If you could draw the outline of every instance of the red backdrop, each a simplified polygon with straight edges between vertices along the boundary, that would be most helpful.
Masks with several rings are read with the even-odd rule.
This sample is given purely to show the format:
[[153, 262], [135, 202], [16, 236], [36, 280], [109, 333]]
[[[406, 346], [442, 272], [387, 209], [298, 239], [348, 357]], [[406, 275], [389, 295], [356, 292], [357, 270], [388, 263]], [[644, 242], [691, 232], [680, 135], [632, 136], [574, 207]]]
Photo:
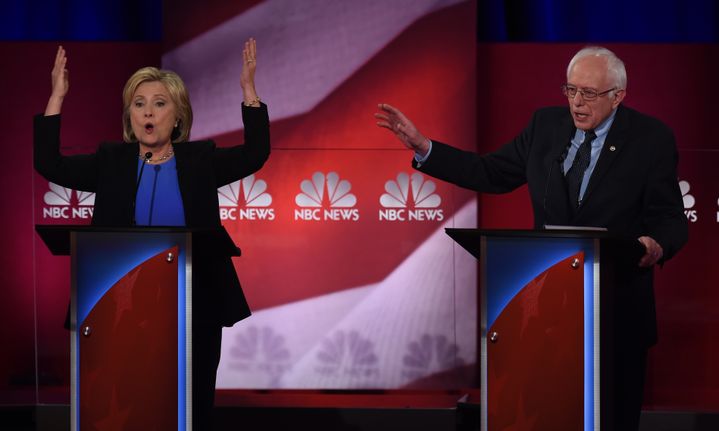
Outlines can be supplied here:
[[[3, 352], [0, 359], [0, 403], [33, 403], [69, 402], [69, 333], [62, 328], [69, 298], [69, 258], [51, 256], [34, 231], [34, 224], [54, 222], [43, 218], [40, 205], [48, 183], [34, 172], [32, 165], [32, 116], [44, 111], [50, 92], [50, 73], [58, 43], [29, 43], [0, 43], [0, 55], [7, 59], [1, 73], [6, 103], [0, 104], [0, 119], [5, 137], [0, 145], [7, 156], [6, 168], [0, 173], [3, 201], [0, 220], [3, 238], [0, 253], [0, 343]], [[160, 65], [160, 44], [104, 43], [74, 43], [62, 43], [67, 48], [71, 87], [63, 108], [63, 149], [69, 153], [94, 150], [99, 141], [121, 137], [121, 89], [130, 74], [143, 65]], [[59, 223], [84, 223], [88, 220], [55, 220]]]
[[[719, 326], [719, 293], [715, 288], [719, 279], [716, 248], [709, 246], [719, 227], [718, 144], [709, 131], [718, 112], [707, 92], [718, 73], [718, 47], [707, 45], [609, 45], [627, 64], [629, 79], [626, 104], [665, 121], [675, 131], [680, 151], [679, 177], [690, 184], [684, 199], [690, 223], [690, 242], [682, 252], [657, 273], [656, 285], [660, 342], [651, 352], [645, 406], [656, 409], [719, 410], [719, 348], [714, 340]], [[67, 333], [61, 328], [68, 296], [68, 259], [51, 257], [33, 232], [33, 223], [39, 223], [36, 197], [46, 190], [33, 190], [33, 184], [41, 184], [32, 170], [31, 115], [43, 111], [49, 92], [49, 72], [56, 47], [55, 43], [2, 43], [0, 53], [6, 60], [2, 73], [6, 102], [0, 105], [0, 116], [6, 137], [1, 144], [7, 161], [0, 175], [4, 201], [0, 215], [3, 237], [0, 265], [2, 300], [0, 304], [0, 343], [3, 347], [0, 366], [0, 403], [25, 403], [67, 401], [69, 373]], [[491, 44], [477, 46], [477, 150], [487, 152], [509, 139], [523, 127], [536, 107], [566, 103], [559, 91], [568, 59], [582, 45], [556, 44]], [[96, 44], [68, 43], [72, 88], [64, 109], [64, 143], [79, 142], [68, 151], [80, 151], [104, 139], [120, 137], [120, 89], [129, 74], [142, 65], [159, 64], [160, 48], [155, 44]], [[479, 226], [490, 228], [530, 228], [532, 216], [525, 189], [506, 196], [480, 196]], [[436, 107], [433, 103], [408, 109], [421, 125]], [[437, 138], [452, 141], [452, 135], [436, 135], [441, 129], [425, 128]]]

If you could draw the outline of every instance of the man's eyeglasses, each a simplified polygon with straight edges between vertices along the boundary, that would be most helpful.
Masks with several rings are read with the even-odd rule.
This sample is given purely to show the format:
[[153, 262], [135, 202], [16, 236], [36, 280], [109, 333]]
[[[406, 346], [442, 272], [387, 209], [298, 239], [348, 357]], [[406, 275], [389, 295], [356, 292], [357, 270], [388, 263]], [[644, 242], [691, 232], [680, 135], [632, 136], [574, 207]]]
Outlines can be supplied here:
[[616, 86], [603, 92], [598, 92], [593, 89], [580, 89], [573, 85], [568, 84], [564, 84], [561, 88], [564, 95], [572, 100], [576, 95], [578, 93], [580, 93], [584, 101], [589, 101], [596, 100], [597, 98], [605, 95], [612, 91], [616, 90]]

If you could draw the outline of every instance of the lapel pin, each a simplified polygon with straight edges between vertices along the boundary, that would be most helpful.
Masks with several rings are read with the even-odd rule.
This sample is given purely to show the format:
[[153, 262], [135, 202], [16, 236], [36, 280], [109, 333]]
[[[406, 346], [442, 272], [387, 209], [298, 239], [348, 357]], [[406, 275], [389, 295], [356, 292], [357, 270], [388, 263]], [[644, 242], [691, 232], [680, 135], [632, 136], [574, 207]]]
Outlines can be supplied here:
[[612, 145], [612, 146], [609, 147], [609, 149], [612, 153], [613, 152], [616, 150], [616, 147]]

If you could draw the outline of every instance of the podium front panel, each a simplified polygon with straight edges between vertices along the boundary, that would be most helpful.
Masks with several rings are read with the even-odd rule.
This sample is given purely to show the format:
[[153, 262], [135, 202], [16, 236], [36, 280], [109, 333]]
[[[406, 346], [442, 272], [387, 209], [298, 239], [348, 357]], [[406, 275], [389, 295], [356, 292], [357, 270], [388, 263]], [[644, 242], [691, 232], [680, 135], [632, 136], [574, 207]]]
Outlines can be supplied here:
[[72, 345], [71, 376], [72, 430], [105, 429], [190, 429], [191, 423], [191, 236], [185, 233], [131, 232], [73, 232], [71, 238], [72, 260], [71, 341]]
[[481, 240], [481, 346], [482, 426], [482, 430], [519, 429], [566, 429], [599, 430], [599, 241], [591, 238], [572, 238], [524, 237], [483, 236]]

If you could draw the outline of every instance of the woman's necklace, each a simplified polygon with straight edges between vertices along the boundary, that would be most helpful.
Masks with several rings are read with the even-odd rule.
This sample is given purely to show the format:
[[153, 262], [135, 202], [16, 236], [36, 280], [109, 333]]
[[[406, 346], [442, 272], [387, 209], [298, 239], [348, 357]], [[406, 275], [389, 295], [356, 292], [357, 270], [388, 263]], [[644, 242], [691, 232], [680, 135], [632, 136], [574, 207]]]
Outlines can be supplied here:
[[157, 159], [152, 160], [151, 158], [147, 158], [146, 159], [145, 154], [139, 154], [138, 157], [142, 160], [149, 164], [150, 163], [159, 163], [164, 161], [170, 158], [174, 155], [173, 149], [171, 147], [170, 150], [165, 154]]

